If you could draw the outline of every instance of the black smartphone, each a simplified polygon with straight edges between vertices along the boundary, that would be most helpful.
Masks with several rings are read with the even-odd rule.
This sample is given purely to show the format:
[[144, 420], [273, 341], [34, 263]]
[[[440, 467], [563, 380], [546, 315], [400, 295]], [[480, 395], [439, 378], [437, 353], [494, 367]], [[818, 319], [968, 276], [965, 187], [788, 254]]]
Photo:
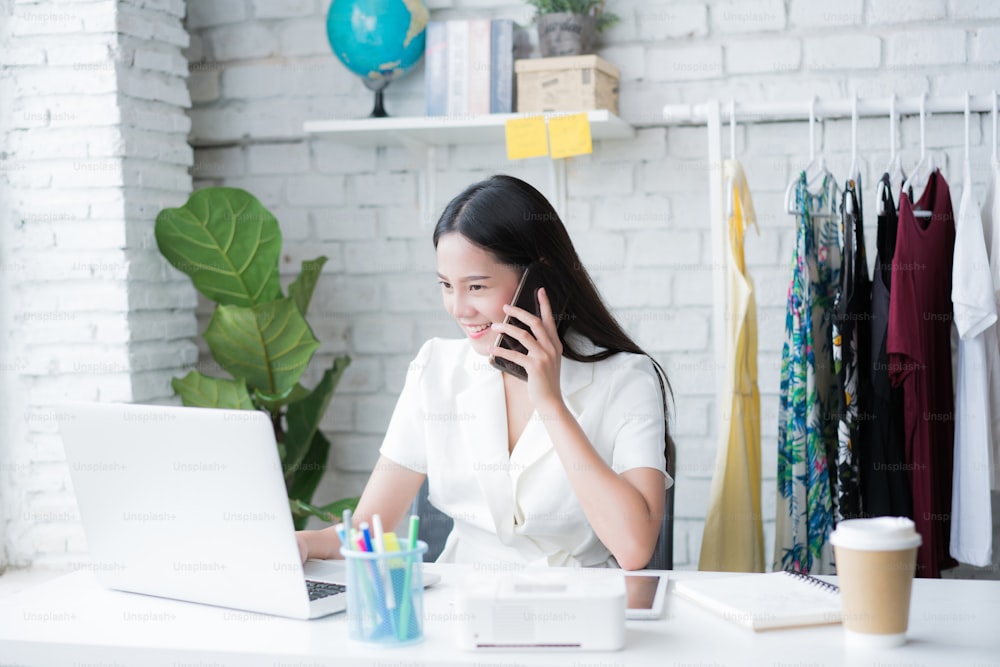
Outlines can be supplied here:
[[[513, 305], [529, 312], [536, 316], [540, 316], [540, 309], [537, 294], [539, 288], [544, 287], [545, 266], [535, 261], [527, 267], [521, 278], [513, 299]], [[522, 366], [506, 359], [490, 355], [489, 363], [500, 370], [508, 373], [523, 380], [527, 380], [527, 372]], [[513, 350], [522, 353], [526, 353], [527, 349], [513, 337], [500, 333], [495, 343], [496, 347]], [[508, 315], [504, 319], [504, 324], [509, 323], [521, 328], [530, 333], [530, 328], [520, 320]], [[557, 316], [561, 315], [562, 308], [553, 309], [553, 314]]]

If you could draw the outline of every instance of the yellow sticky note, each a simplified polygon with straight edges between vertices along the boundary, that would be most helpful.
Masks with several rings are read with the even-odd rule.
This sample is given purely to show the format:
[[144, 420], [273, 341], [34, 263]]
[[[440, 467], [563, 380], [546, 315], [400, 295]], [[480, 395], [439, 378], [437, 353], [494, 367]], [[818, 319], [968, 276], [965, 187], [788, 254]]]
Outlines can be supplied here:
[[551, 155], [553, 159], [593, 153], [593, 149], [589, 121], [586, 113], [575, 114], [553, 117], [549, 119], [549, 138], [551, 146]]
[[544, 156], [548, 155], [548, 143], [544, 116], [533, 116], [508, 120], [505, 125], [506, 145], [508, 159], [513, 160]]

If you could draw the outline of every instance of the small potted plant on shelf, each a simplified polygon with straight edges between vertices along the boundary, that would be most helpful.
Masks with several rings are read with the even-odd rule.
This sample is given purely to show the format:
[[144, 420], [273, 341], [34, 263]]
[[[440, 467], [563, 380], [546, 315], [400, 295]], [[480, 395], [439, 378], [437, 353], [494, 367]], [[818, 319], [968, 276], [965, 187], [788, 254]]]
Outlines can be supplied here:
[[619, 16], [605, 10], [605, 0], [526, 0], [528, 4], [535, 7], [537, 11], [535, 18], [538, 30], [540, 52], [542, 57], [552, 57], [590, 54], [594, 52], [597, 33], [619, 21]]

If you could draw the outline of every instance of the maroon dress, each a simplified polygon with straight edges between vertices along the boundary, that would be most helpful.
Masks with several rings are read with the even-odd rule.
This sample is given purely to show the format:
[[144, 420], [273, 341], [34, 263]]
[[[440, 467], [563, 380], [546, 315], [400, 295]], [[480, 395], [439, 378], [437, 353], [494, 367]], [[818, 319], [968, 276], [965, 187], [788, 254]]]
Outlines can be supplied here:
[[935, 170], [917, 204], [916, 209], [933, 212], [931, 217], [916, 217], [909, 194], [903, 193], [900, 198], [898, 231], [892, 270], [887, 346], [892, 384], [903, 389], [905, 451], [913, 502], [913, 519], [923, 540], [918, 552], [916, 576], [939, 577], [941, 570], [957, 565], [949, 553], [954, 431], [954, 408], [951, 351], [952, 304], [951, 295], [955, 226], [948, 185], [939, 171]]

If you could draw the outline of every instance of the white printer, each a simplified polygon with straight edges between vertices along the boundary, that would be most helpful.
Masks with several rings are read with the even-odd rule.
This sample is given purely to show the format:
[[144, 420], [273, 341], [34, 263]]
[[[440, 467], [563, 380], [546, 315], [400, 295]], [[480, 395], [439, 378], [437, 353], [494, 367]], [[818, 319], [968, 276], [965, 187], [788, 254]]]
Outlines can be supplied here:
[[469, 650], [483, 649], [550, 650], [619, 650], [625, 643], [626, 590], [624, 574], [620, 570], [541, 569], [490, 575], [479, 574], [466, 580], [457, 594], [456, 609], [460, 627], [457, 640], [460, 647]]

